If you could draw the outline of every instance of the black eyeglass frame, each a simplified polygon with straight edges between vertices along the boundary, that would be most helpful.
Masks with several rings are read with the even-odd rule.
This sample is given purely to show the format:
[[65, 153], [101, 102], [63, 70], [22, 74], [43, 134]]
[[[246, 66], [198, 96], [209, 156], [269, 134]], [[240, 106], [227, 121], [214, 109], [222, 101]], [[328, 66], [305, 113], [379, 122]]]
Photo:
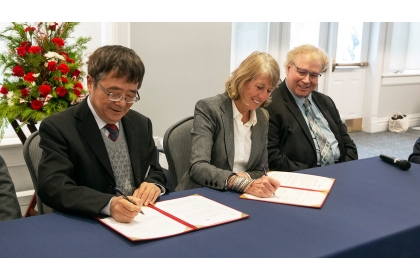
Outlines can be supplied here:
[[[129, 104], [132, 104], [140, 100], [140, 96], [138, 92], [137, 90], [136, 92], [136, 97], [133, 97], [133, 100], [129, 101], [126, 99], [128, 98], [130, 99], [131, 97], [123, 97], [122, 95], [110, 92], [105, 89], [99, 82], [100, 81], [96, 81], [97, 83], [105, 94], [107, 95], [109, 100], [116, 102], [120, 101], [124, 98], [125, 102]], [[115, 98], [111, 98], [111, 95], [115, 96]]]
[[318, 79], [323, 74], [314, 72], [309, 72], [308, 70], [301, 68], [297, 67], [294, 62], [292, 64], [296, 67], [297, 71], [302, 77], [307, 77], [305, 76], [309, 74], [309, 77], [313, 79]]

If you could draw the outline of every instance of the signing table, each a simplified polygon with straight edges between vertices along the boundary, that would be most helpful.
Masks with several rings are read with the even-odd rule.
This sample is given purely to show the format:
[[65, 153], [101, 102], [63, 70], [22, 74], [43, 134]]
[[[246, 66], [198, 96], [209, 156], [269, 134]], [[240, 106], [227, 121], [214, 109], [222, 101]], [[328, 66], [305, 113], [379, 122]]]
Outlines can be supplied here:
[[336, 181], [326, 201], [321, 209], [310, 208], [239, 199], [239, 194], [203, 188], [173, 193], [160, 198], [164, 200], [185, 196], [197, 193], [250, 215], [247, 219], [162, 239], [139, 242], [132, 242], [90, 217], [56, 213], [4, 222], [0, 222], [0, 257], [140, 257], [144, 258], [165, 257], [234, 257], [238, 258], [251, 257], [420, 257], [420, 165], [414, 163], [409, 171], [403, 171], [382, 161], [379, 157], [375, 157], [356, 161], [301, 171], [303, 173], [335, 178]]

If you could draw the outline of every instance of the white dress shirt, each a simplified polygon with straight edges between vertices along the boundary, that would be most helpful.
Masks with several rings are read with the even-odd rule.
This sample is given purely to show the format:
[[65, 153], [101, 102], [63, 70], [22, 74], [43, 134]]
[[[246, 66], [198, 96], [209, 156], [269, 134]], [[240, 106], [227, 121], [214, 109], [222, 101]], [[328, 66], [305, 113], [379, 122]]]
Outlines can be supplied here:
[[250, 114], [250, 118], [247, 123], [243, 124], [242, 119], [243, 115], [239, 111], [236, 106], [232, 99], [233, 114], [234, 126], [234, 143], [235, 149], [234, 156], [233, 173], [244, 172], [248, 163], [251, 152], [251, 143], [252, 145], [251, 136], [251, 127], [257, 123], [257, 119], [256, 115], [255, 110], [251, 110]]

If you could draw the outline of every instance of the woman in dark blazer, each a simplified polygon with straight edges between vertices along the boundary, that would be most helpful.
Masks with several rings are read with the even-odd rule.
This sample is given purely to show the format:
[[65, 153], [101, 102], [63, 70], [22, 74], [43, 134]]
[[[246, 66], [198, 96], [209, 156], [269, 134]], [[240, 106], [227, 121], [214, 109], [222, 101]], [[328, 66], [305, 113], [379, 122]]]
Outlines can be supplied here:
[[280, 71], [277, 62], [268, 54], [261, 52], [254, 52], [244, 60], [241, 64], [233, 73], [226, 83], [226, 92], [215, 96], [198, 101], [195, 107], [194, 122], [192, 132], [192, 143], [191, 164], [189, 169], [184, 175], [175, 191], [190, 189], [205, 186], [221, 190], [229, 190], [241, 193], [245, 192], [262, 197], [270, 197], [281, 184], [276, 180], [264, 175], [264, 167], [268, 168], [267, 138], [268, 128], [268, 112], [263, 108], [269, 103], [270, 94], [279, 83]]

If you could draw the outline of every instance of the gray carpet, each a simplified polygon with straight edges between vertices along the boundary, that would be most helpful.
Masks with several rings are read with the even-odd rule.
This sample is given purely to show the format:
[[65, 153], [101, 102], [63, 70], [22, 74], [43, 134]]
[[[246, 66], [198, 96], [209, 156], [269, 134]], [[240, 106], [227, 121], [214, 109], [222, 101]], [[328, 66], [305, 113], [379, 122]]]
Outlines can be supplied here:
[[367, 158], [377, 156], [383, 154], [402, 159], [408, 159], [408, 156], [412, 153], [414, 144], [420, 136], [420, 130], [410, 128], [406, 133], [395, 133], [387, 131], [375, 133], [355, 132], [349, 132], [350, 136], [356, 144], [358, 151], [359, 159]]

